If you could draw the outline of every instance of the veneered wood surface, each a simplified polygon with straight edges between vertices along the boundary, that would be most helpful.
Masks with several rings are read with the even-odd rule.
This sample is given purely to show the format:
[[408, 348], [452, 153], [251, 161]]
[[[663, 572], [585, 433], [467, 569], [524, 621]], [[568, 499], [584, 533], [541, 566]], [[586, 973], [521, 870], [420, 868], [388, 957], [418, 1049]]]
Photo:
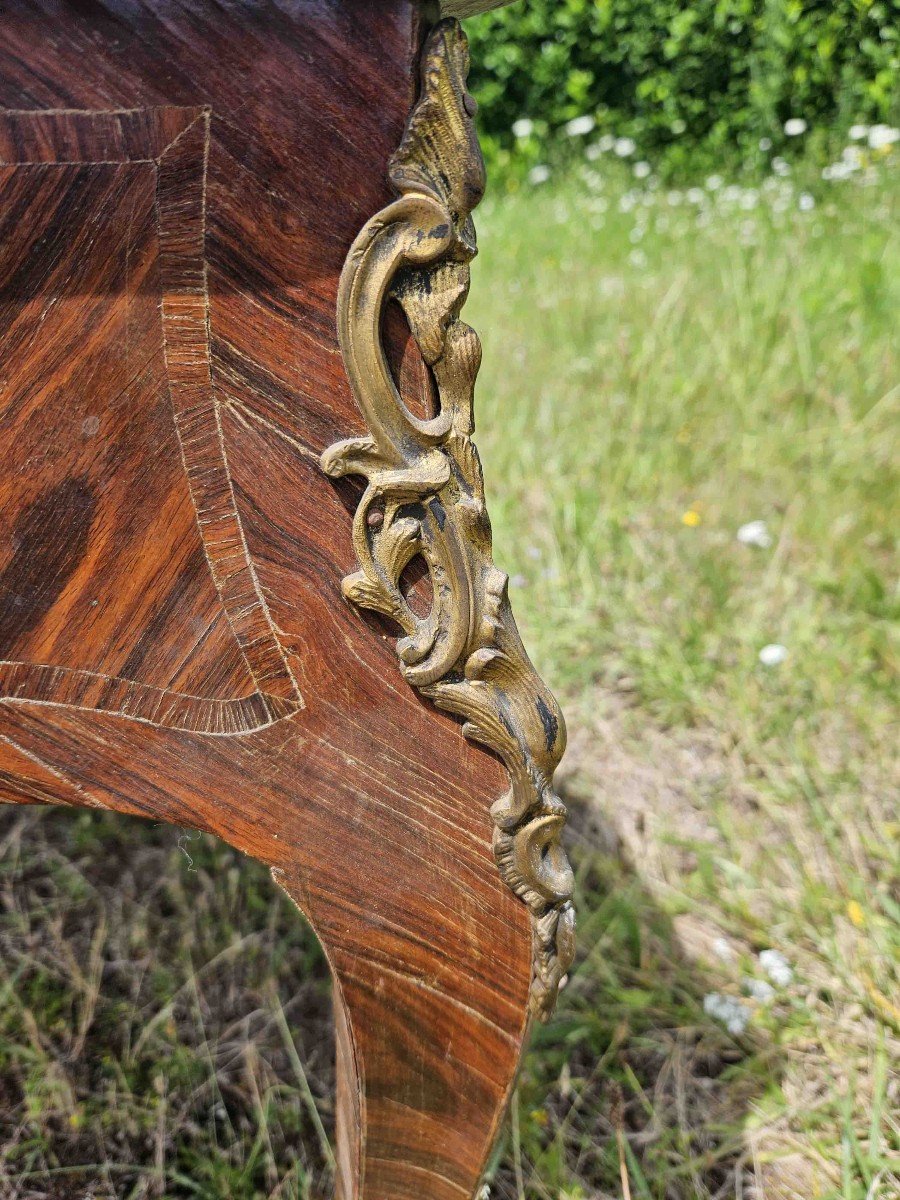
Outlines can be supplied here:
[[[419, 18], [408, 0], [295, 0], [289, 5], [191, 3], [27, 4], [15, 1], [0, 13], [0, 599], [0, 799], [94, 805], [208, 829], [266, 863], [312, 921], [335, 969], [340, 1070], [340, 1194], [373, 1200], [471, 1197], [506, 1097], [524, 1034], [531, 947], [527, 912], [501, 884], [490, 849], [489, 805], [505, 785], [494, 759], [464, 742], [457, 724], [421, 703], [398, 675], [390, 630], [352, 610], [340, 595], [340, 578], [354, 566], [349, 534], [354, 488], [327, 482], [317, 464], [322, 449], [361, 428], [344, 376], [335, 333], [335, 289], [345, 254], [361, 225], [389, 199], [385, 170], [413, 99]], [[400, 329], [393, 329], [394, 360], [411, 406], [428, 407], [428, 385]]]

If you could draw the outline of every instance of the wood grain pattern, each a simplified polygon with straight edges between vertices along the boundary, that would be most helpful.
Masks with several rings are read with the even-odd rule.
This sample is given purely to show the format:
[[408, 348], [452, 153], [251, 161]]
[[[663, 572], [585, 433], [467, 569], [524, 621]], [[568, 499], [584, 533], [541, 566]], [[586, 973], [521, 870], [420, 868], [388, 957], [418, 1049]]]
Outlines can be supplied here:
[[[505, 787], [500, 765], [464, 741], [457, 723], [416, 699], [396, 671], [389, 629], [349, 608], [339, 582], [353, 566], [349, 518], [357, 493], [350, 483], [329, 484], [317, 465], [325, 446], [361, 428], [336, 345], [335, 300], [341, 265], [358, 230], [389, 198], [385, 170], [412, 101], [421, 29], [408, 0], [293, 0], [288, 5], [125, 0], [68, 7], [15, 0], [0, 16], [0, 520], [0, 799], [94, 805], [208, 829], [264, 862], [312, 921], [336, 973], [339, 1062], [339, 1194], [371, 1200], [473, 1196], [525, 1036], [531, 949], [528, 915], [501, 883], [491, 854], [489, 806]], [[427, 377], [400, 325], [390, 336], [399, 382], [412, 408], [430, 403]]]

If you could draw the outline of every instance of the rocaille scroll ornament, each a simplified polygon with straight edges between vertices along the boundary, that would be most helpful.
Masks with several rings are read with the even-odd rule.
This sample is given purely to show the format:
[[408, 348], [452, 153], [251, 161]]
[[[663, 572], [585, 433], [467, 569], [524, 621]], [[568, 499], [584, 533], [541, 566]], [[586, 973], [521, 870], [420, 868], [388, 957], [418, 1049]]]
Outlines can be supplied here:
[[[469, 48], [458, 21], [442, 20], [431, 31], [423, 51], [421, 93], [388, 174], [400, 197], [369, 220], [352, 246], [341, 277], [338, 300], [338, 334], [348, 378], [370, 434], [333, 445], [322, 456], [322, 467], [330, 477], [361, 475], [368, 483], [355, 515], [352, 538], [360, 569], [343, 581], [344, 594], [354, 603], [390, 616], [404, 631], [396, 647], [405, 679], [439, 707], [464, 719], [464, 734], [500, 755], [508, 771], [511, 788], [493, 805], [494, 851], [503, 879], [531, 910], [535, 935], [531, 1011], [542, 1020], [549, 1015], [574, 954], [573, 875], [560, 841], [566, 811], [551, 784], [566, 741], [562, 714], [525, 654], [507, 599], [507, 578], [493, 563], [480, 460], [473, 442], [473, 391], [481, 356], [479, 338], [459, 317], [469, 287], [469, 264], [477, 251], [471, 213], [484, 193], [484, 166], [473, 123], [474, 104], [466, 89]], [[436, 386], [440, 411], [428, 419], [413, 415], [403, 402], [388, 363], [380, 332], [385, 306], [398, 301]], [[416, 556], [427, 562], [433, 596], [430, 614], [418, 616], [402, 593], [400, 576]]]

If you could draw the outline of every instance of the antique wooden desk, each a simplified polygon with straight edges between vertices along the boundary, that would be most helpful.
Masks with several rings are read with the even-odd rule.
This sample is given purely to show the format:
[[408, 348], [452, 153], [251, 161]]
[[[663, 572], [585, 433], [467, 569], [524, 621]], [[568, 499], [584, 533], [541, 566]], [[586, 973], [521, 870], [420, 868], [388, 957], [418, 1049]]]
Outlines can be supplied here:
[[547, 1016], [573, 952], [572, 875], [558, 841], [565, 815], [551, 784], [564, 742], [562, 716], [523, 653], [491, 549], [478, 456], [470, 437], [479, 339], [459, 318], [475, 244], [470, 215], [485, 186], [466, 82], [467, 47], [458, 21], [402, 0], [12, 0], [0, 10], [0, 489], [0, 799], [101, 807], [209, 830], [264, 862], [312, 923], [334, 969], [338, 1055], [338, 1194], [346, 1200], [447, 1200], [473, 1197], [506, 1102], [530, 1018]]

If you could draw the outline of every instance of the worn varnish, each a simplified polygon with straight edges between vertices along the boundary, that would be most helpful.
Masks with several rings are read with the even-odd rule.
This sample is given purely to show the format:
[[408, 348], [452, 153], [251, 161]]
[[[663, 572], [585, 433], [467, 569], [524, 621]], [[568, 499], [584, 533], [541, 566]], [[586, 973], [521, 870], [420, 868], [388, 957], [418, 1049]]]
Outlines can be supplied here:
[[[418, 699], [397, 672], [391, 631], [348, 605], [340, 581], [354, 566], [350, 529], [358, 488], [326, 480], [317, 463], [324, 448], [362, 428], [338, 353], [334, 307], [341, 265], [358, 230], [390, 197], [385, 166], [400, 138], [415, 88], [420, 19], [408, 0], [321, 0], [225, 5], [202, 0], [43, 5], [15, 0], [0, 15], [0, 795], [4, 801], [98, 806], [207, 829], [264, 862], [311, 920], [335, 971], [339, 1058], [339, 1194], [371, 1200], [471, 1198], [504, 1105], [523, 1039], [532, 960], [528, 912], [502, 884], [491, 853], [489, 807], [506, 785], [499, 763], [463, 740], [458, 723]], [[394, 362], [411, 407], [429, 405], [429, 385], [401, 325], [391, 330]]]

